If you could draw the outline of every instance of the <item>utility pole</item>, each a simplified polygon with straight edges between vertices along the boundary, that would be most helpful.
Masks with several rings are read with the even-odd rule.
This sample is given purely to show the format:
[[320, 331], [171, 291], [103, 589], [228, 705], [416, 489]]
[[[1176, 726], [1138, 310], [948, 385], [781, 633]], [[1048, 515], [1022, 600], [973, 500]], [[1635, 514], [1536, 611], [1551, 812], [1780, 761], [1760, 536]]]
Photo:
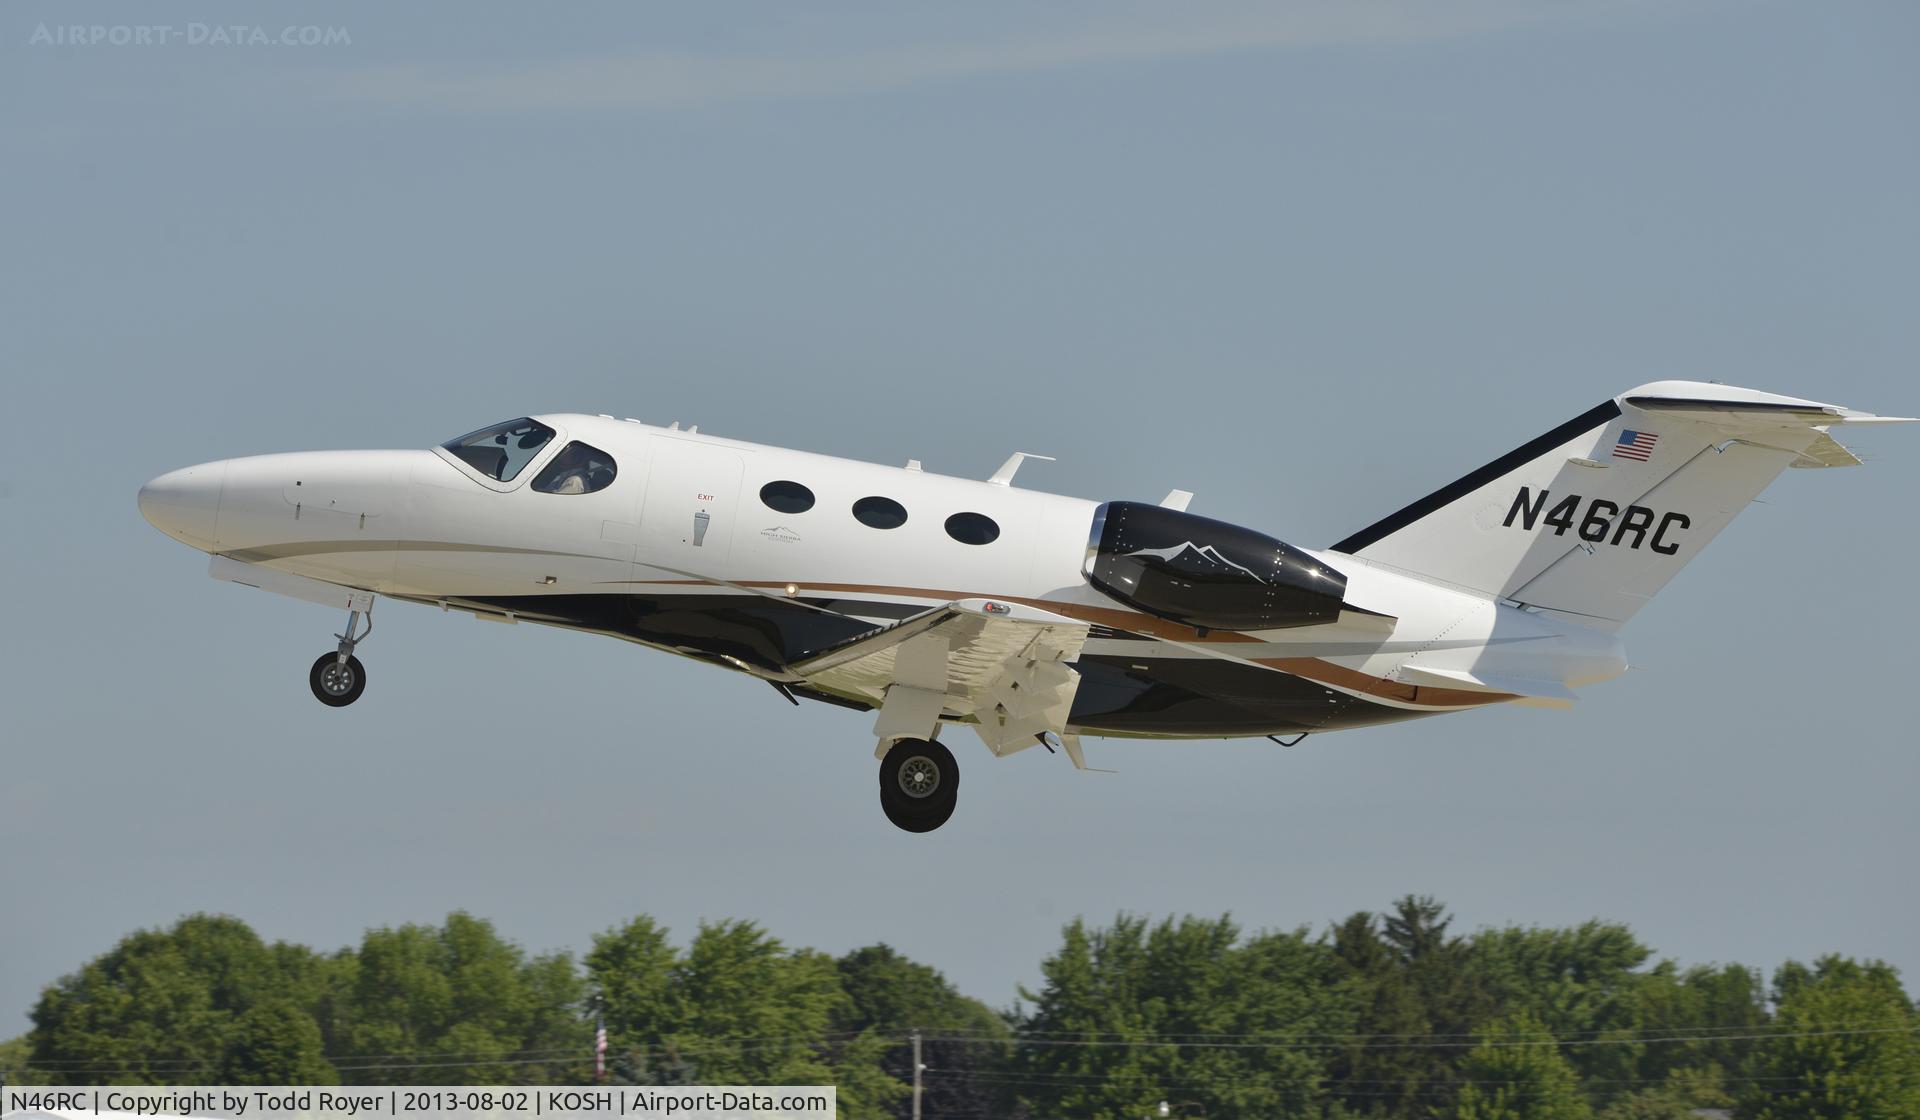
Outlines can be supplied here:
[[922, 1116], [921, 1104], [922, 1100], [922, 1066], [921, 1033], [916, 1029], [910, 1033], [912, 1048], [913, 1078], [911, 1120], [921, 1120]]

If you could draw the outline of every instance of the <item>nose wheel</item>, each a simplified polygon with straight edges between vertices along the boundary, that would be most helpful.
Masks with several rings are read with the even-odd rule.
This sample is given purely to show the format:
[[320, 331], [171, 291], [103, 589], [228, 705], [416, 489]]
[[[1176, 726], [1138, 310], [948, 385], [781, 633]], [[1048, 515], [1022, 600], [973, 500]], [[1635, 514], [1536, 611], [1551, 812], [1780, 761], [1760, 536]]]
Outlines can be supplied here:
[[949, 819], [955, 807], [959, 782], [958, 767], [950, 752], [937, 742], [917, 739], [902, 739], [895, 742], [882, 759], [879, 777], [881, 805], [888, 819], [899, 828], [912, 832], [928, 832], [939, 827]]
[[364, 668], [356, 656], [348, 655], [343, 663], [337, 652], [330, 652], [317, 659], [310, 671], [309, 683], [315, 697], [328, 706], [341, 707], [351, 704], [360, 697], [365, 688], [366, 678]]
[[323, 655], [314, 662], [309, 672], [309, 684], [315, 698], [330, 707], [343, 707], [354, 703], [364, 692], [367, 677], [363, 665], [354, 654], [355, 647], [370, 635], [372, 628], [370, 608], [364, 616], [366, 628], [358, 629], [363, 616], [360, 611], [352, 610], [344, 633], [335, 635], [339, 642], [336, 650]]

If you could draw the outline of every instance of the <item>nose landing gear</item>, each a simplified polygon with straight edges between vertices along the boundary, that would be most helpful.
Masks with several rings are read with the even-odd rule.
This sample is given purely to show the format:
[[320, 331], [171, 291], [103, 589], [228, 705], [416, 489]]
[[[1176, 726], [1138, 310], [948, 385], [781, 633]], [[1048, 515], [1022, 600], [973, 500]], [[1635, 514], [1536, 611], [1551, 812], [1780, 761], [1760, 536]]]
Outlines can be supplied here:
[[350, 609], [348, 622], [344, 633], [335, 635], [339, 642], [336, 650], [323, 655], [311, 666], [308, 683], [314, 695], [321, 703], [334, 707], [342, 707], [352, 704], [362, 695], [367, 680], [364, 668], [354, 653], [357, 644], [369, 636], [372, 630], [371, 607], [370, 603], [364, 615], [365, 628], [356, 633], [363, 616], [361, 611]]
[[912, 832], [928, 832], [939, 827], [950, 818], [956, 803], [959, 776], [957, 764], [948, 750], [936, 741], [906, 738], [895, 741], [881, 761], [879, 777], [881, 805], [888, 819], [901, 829]]

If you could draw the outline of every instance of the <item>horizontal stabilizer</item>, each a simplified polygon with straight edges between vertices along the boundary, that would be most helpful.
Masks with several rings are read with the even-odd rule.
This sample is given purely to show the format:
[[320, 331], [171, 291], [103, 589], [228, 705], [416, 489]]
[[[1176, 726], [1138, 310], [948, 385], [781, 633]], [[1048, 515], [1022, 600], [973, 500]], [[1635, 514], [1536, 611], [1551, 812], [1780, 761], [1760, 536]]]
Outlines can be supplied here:
[[1399, 676], [1408, 683], [1513, 695], [1542, 706], [1566, 708], [1571, 707], [1577, 695], [1562, 682], [1483, 672], [1444, 668], [1432, 668], [1408, 664], [1400, 667]]
[[[1768, 422], [1785, 426], [1819, 426], [1854, 423], [1912, 423], [1920, 418], [1882, 416], [1842, 407], [1755, 391], [1723, 387], [1729, 391], [1727, 397], [1681, 396], [1637, 391], [1623, 398], [1625, 403], [1647, 412], [1679, 415], [1697, 422], [1720, 423], [1743, 427]], [[1670, 383], [1662, 383], [1644, 388], [1659, 389]]]

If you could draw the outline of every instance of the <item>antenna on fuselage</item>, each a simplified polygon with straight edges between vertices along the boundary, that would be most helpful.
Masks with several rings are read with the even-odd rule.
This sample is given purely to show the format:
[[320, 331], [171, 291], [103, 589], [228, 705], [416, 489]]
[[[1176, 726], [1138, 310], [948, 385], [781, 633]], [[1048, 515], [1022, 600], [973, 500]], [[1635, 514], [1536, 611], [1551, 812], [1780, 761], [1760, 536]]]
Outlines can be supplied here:
[[1014, 476], [1025, 460], [1032, 459], [1047, 461], [1057, 461], [1052, 456], [1023, 452], [1014, 452], [987, 481], [992, 484], [1003, 486], [1010, 486]]

